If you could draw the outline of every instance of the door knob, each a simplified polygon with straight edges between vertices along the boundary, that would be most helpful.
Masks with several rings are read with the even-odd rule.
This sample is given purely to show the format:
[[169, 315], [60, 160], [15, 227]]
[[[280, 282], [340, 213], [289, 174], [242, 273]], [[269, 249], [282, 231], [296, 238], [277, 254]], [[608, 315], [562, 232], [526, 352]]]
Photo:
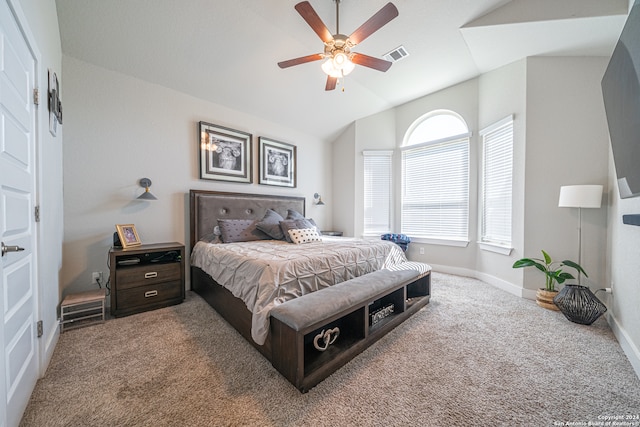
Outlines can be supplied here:
[[3, 243], [5, 242], [0, 242], [1, 254], [0, 256], [4, 256], [6, 253], [11, 252], [15, 252], [24, 251], [24, 248], [20, 247], [16, 245], [11, 246], [7, 246]]

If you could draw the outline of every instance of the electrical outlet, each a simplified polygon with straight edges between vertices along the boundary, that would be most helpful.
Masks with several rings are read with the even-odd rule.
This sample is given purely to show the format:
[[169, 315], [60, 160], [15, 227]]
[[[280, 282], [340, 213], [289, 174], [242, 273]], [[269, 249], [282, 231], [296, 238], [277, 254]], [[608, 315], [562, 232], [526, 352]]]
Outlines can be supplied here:
[[423, 255], [425, 253], [424, 248], [425, 247], [420, 247], [419, 249], [419, 253]]
[[93, 272], [92, 275], [92, 283], [97, 284], [102, 282], [102, 272]]

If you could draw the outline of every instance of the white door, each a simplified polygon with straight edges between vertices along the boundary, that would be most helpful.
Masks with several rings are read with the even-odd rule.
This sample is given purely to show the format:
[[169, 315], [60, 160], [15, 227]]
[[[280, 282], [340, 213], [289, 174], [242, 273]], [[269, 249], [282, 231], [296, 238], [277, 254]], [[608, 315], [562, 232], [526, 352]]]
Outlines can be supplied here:
[[6, 0], [0, 0], [0, 240], [7, 250], [0, 257], [0, 389], [0, 426], [12, 427], [18, 425], [39, 375], [36, 308], [38, 291], [37, 287], [34, 207], [36, 163], [35, 159], [36, 129], [35, 124], [36, 116], [33, 101], [34, 78], [36, 62], [9, 6]]

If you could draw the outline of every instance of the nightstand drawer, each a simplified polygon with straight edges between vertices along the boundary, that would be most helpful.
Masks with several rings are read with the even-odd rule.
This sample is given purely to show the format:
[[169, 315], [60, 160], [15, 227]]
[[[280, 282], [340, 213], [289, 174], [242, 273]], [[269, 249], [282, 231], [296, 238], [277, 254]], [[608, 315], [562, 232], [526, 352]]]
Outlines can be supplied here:
[[170, 281], [181, 280], [181, 263], [151, 264], [133, 267], [121, 268], [116, 271], [116, 276], [119, 290], [145, 286], [152, 284]]
[[119, 310], [127, 310], [131, 308], [149, 305], [157, 303], [161, 303], [164, 301], [182, 297], [182, 284], [179, 279], [178, 281], [144, 285], [129, 289], [119, 290], [117, 297], [117, 302]]

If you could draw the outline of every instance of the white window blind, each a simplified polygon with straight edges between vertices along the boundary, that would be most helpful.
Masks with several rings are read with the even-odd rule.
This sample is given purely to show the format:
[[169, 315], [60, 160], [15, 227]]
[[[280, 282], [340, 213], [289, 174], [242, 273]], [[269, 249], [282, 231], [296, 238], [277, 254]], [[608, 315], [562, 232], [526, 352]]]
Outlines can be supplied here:
[[393, 151], [363, 151], [364, 161], [364, 234], [368, 235], [383, 234], [391, 231], [391, 206], [392, 184], [392, 159]]
[[492, 243], [503, 246], [511, 246], [512, 206], [512, 182], [513, 160], [513, 116], [510, 116], [480, 131], [480, 135], [482, 139], [483, 147], [482, 199], [481, 222], [481, 242]]
[[438, 142], [405, 147], [402, 152], [402, 233], [415, 237], [449, 240], [468, 240], [469, 194], [469, 138], [466, 136]]

